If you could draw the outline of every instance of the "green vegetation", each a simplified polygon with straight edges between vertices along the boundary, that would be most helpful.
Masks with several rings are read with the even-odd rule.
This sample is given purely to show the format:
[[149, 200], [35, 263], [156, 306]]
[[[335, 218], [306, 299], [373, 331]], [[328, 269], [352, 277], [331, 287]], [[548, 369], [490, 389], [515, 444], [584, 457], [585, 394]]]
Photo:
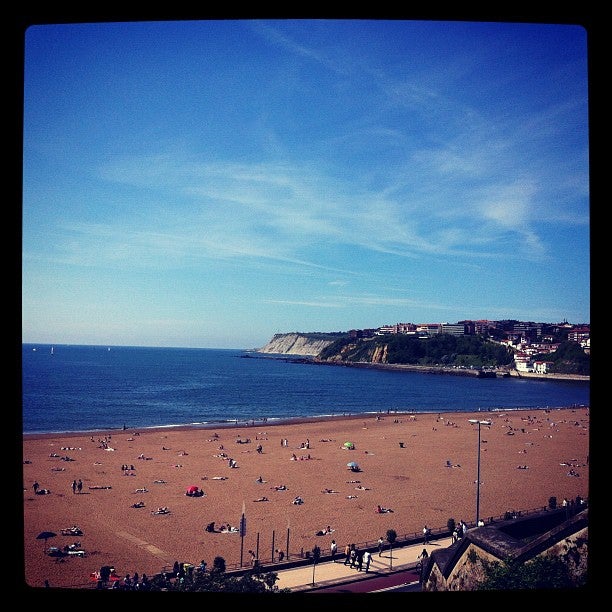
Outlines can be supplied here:
[[487, 367], [507, 366], [513, 364], [513, 350], [480, 336], [457, 336], [449, 334], [438, 334], [429, 338], [418, 338], [401, 334], [395, 334], [368, 339], [352, 339], [347, 336], [341, 337], [322, 351], [317, 357], [322, 360], [349, 362], [372, 362], [375, 355], [384, 355], [382, 363], [395, 364], [409, 364], [427, 366], [451, 366], [480, 368]]
[[581, 346], [575, 342], [570, 341], [566, 341], [561, 343], [556, 351], [551, 354], [542, 354], [535, 356], [534, 360], [553, 362], [549, 370], [553, 373], [590, 375], [590, 355], [585, 353]]
[[[333, 341], [347, 336], [347, 332], [292, 332], [309, 340], [317, 341], [324, 340], [329, 340]], [[284, 333], [280, 334], [276, 334], [276, 336], [284, 336], [290, 334]]]
[[213, 592], [236, 593], [289, 593], [291, 589], [279, 589], [275, 584], [278, 580], [278, 573], [266, 571], [259, 567], [255, 567], [241, 576], [229, 575], [225, 572], [225, 560], [221, 557], [216, 557], [210, 572], [194, 572], [188, 573], [172, 580], [162, 574], [151, 578], [146, 590], [151, 591]]
[[485, 579], [479, 584], [476, 590], [481, 591], [487, 590], [505, 591], [516, 590], [573, 589], [585, 586], [585, 572], [581, 571], [575, 572], [564, 557], [548, 555], [535, 558], [525, 564], [512, 558], [503, 563], [497, 561], [491, 562], [482, 559], [482, 564], [485, 575]]

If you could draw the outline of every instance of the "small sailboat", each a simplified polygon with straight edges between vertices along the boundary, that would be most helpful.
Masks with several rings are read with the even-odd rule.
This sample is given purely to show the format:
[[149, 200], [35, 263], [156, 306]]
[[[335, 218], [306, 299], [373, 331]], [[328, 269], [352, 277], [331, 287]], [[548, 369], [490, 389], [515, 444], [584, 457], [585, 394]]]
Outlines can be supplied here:
[[54, 355], [54, 348], [52, 345], [51, 350], [51, 355]]

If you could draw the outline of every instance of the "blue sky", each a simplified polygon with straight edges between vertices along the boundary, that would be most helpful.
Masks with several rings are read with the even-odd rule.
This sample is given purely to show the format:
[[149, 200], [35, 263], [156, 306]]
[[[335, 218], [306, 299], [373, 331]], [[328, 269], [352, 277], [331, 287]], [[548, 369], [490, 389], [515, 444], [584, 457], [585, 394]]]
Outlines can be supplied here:
[[548, 322], [590, 323], [589, 175], [587, 33], [580, 25], [297, 19], [99, 23], [31, 26], [25, 34], [23, 185], [22, 338], [24, 342], [228, 348], [259, 348], [277, 332], [340, 331], [403, 322], [455, 322], [462, 319], [514, 319]]

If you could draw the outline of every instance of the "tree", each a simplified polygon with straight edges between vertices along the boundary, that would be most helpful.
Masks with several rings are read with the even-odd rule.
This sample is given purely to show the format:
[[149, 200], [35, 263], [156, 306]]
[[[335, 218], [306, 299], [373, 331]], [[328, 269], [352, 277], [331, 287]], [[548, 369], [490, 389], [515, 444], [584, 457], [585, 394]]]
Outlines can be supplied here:
[[395, 530], [391, 529], [389, 529], [386, 533], [386, 539], [388, 543], [389, 541], [390, 547], [390, 567], [392, 570], [392, 561], [393, 557], [392, 552], [392, 547], [397, 538], [397, 534]]
[[316, 565], [320, 558], [321, 552], [321, 548], [317, 545], [316, 544], [312, 550], [313, 566], [313, 573], [312, 584], [314, 587], [315, 581], [315, 569]]
[[219, 556], [216, 556], [213, 561], [213, 566], [211, 571], [215, 572], [224, 573], [226, 570], [226, 563], [224, 558]]
[[241, 576], [230, 575], [225, 572], [225, 560], [221, 557], [214, 558], [212, 571], [204, 573], [196, 573], [181, 580], [169, 581], [163, 575], [152, 577], [149, 590], [157, 591], [209, 592], [250, 593], [286, 593], [291, 592], [289, 588], [279, 589], [275, 584], [278, 580], [278, 573], [265, 571], [260, 567], [256, 567]]
[[509, 559], [502, 563], [498, 561], [490, 562], [483, 560], [482, 564], [485, 575], [485, 579], [477, 586], [475, 590], [505, 590], [566, 589], [581, 586], [581, 581], [576, 582], [570, 572], [568, 565], [558, 556], [547, 555], [537, 557], [527, 563], [523, 563], [514, 559]]

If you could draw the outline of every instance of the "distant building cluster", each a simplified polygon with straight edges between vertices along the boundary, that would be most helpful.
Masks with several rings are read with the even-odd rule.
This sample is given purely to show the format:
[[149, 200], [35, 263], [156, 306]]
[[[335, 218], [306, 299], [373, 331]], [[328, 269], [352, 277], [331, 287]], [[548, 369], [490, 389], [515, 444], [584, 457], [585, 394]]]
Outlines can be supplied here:
[[565, 321], [556, 324], [510, 320], [463, 320], [456, 323], [398, 323], [391, 325], [385, 325], [372, 329], [350, 330], [349, 335], [354, 338], [365, 338], [395, 334], [401, 334], [423, 339], [439, 334], [449, 334], [457, 336], [470, 335], [480, 335], [489, 338], [513, 349], [515, 354], [515, 366], [518, 372], [533, 372], [544, 374], [548, 372], [551, 362], [533, 359], [534, 355], [554, 353], [562, 342], [569, 341], [578, 343], [586, 353], [590, 353], [590, 324], [573, 325]]

